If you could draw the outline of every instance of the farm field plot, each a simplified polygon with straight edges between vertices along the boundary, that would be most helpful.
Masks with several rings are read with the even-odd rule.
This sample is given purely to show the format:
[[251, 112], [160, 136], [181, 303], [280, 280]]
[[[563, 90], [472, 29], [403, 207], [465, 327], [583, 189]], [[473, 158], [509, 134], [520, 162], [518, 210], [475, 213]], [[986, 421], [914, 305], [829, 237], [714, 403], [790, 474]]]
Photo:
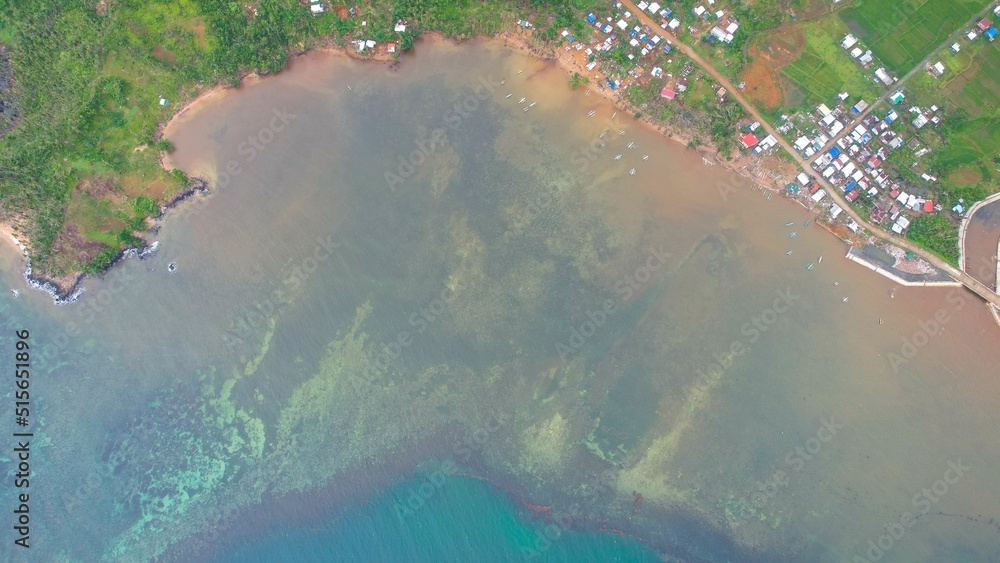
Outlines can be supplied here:
[[979, 39], [963, 48], [959, 53], [943, 52], [940, 59], [947, 69], [943, 76], [935, 78], [925, 73], [918, 74], [911, 82], [915, 102], [924, 106], [935, 104], [944, 106], [949, 127], [942, 131], [944, 143], [934, 158], [938, 166], [950, 172], [945, 182], [954, 186], [994, 181], [997, 176], [994, 158], [1000, 154], [1000, 45], [986, 42]]
[[858, 36], [885, 64], [892, 72], [902, 75], [910, 70], [970, 18], [990, 2], [984, 0], [858, 0], [855, 4], [838, 12], [839, 17], [852, 33]]
[[859, 97], [871, 100], [878, 97], [881, 92], [872, 79], [852, 60], [847, 52], [839, 46], [839, 38], [846, 32], [846, 28], [834, 15], [826, 18], [805, 24], [800, 28], [805, 41], [797, 57], [782, 69], [783, 74], [800, 90], [805, 94], [802, 104], [811, 105], [831, 102], [841, 91], [847, 91], [853, 100]]

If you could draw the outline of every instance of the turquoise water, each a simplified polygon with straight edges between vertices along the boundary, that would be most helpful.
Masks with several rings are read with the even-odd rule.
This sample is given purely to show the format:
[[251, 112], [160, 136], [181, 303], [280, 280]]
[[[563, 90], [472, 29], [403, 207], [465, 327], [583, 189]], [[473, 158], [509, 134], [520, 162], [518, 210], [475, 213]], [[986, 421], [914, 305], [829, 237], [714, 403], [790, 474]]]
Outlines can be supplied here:
[[411, 499], [428, 480], [421, 478], [401, 483], [361, 506], [351, 509], [335, 520], [324, 523], [278, 530], [267, 537], [243, 542], [237, 549], [227, 550], [213, 559], [220, 562], [323, 561], [361, 562], [366, 561], [572, 561], [649, 562], [662, 560], [657, 553], [636, 541], [613, 533], [583, 532], [539, 518], [528, 519], [526, 513], [517, 509], [505, 494], [478, 480], [457, 476], [448, 476], [445, 482], [426, 495], [422, 505]]

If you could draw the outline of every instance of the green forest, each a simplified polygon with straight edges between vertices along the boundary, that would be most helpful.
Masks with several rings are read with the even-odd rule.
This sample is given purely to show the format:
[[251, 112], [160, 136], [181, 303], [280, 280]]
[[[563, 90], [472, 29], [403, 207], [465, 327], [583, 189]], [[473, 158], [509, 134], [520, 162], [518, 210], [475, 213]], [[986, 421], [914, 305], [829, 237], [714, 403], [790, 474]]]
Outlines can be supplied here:
[[[360, 19], [367, 21], [363, 37], [396, 42], [406, 51], [422, 31], [435, 31], [457, 39], [498, 32], [522, 18], [533, 17], [543, 35], [559, 38], [555, 30], [579, 20], [580, 11], [605, 5], [598, 0], [514, 0], [498, 2], [481, 0], [371, 0], [366, 3], [331, 5], [325, 13], [313, 16], [306, 5], [294, 0], [259, 0], [244, 4], [220, 0], [0, 0], [0, 97], [17, 103], [18, 116], [0, 140], [0, 208], [4, 222], [29, 244], [35, 275], [51, 279], [104, 269], [127, 248], [140, 244], [149, 219], [159, 214], [159, 205], [182, 193], [190, 182], [181, 173], [169, 174], [159, 166], [159, 155], [173, 147], [158, 138], [158, 128], [188, 99], [217, 84], [236, 85], [248, 72], [273, 73], [283, 69], [291, 56], [318, 45], [343, 45], [360, 36]], [[401, 20], [408, 22], [406, 33], [393, 32], [394, 23]], [[337, 17], [336, 8], [353, 9], [352, 17]]]

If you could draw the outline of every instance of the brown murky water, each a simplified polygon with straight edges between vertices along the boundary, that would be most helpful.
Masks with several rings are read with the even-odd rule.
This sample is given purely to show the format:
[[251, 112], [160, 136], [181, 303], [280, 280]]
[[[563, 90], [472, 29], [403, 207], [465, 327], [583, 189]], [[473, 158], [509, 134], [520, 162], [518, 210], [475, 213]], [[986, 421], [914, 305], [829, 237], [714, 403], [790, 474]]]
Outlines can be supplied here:
[[[695, 154], [620, 114], [599, 97], [569, 90], [561, 70], [485, 42], [459, 46], [426, 43], [396, 71], [324, 53], [298, 59], [287, 72], [193, 108], [168, 130], [179, 166], [216, 184], [215, 194], [172, 211], [161, 227], [157, 256], [121, 265], [122, 280], [89, 280], [81, 303], [55, 308], [35, 293], [7, 306], [12, 319], [31, 319], [41, 333], [57, 333], [73, 321], [81, 328], [58, 347], [46, 393], [51, 476], [42, 514], [63, 527], [42, 532], [46, 547], [80, 558], [212, 553], [216, 542], [184, 543], [212, 526], [257, 520], [260, 503], [303, 498], [302, 491], [355, 490], [361, 500], [384, 485], [364, 478], [368, 466], [405, 477], [415, 461], [454, 457], [472, 473], [579, 522], [622, 530], [665, 554], [689, 560], [850, 560], [879, 555], [882, 560], [986, 560], [999, 557], [1000, 483], [993, 476], [1000, 454], [992, 439], [1000, 428], [997, 328], [981, 303], [960, 290], [899, 288], [844, 258], [845, 245], [814, 225], [801, 207], [763, 195]], [[506, 421], [460, 457], [457, 448], [499, 412]], [[85, 501], [68, 509], [65, 498], [91, 475]], [[106, 532], [83, 542], [95, 525]]]

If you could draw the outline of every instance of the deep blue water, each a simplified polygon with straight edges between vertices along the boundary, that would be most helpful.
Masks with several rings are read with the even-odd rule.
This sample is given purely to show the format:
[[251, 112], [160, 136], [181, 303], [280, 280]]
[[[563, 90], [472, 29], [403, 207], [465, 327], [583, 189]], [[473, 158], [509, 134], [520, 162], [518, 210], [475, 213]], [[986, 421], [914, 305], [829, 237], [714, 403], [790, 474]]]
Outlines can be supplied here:
[[[219, 562], [274, 561], [412, 561], [660, 561], [656, 553], [638, 542], [610, 532], [565, 530], [552, 523], [533, 517], [517, 506], [505, 494], [478, 480], [452, 475], [432, 491], [425, 485], [423, 506], [411, 499], [427, 481], [421, 477], [405, 481], [385, 491], [368, 504], [350, 509], [340, 517], [313, 527], [286, 528], [273, 535], [249, 543], [242, 539], [239, 549], [218, 554]], [[417, 509], [412, 511], [406, 506], [409, 500]]]

